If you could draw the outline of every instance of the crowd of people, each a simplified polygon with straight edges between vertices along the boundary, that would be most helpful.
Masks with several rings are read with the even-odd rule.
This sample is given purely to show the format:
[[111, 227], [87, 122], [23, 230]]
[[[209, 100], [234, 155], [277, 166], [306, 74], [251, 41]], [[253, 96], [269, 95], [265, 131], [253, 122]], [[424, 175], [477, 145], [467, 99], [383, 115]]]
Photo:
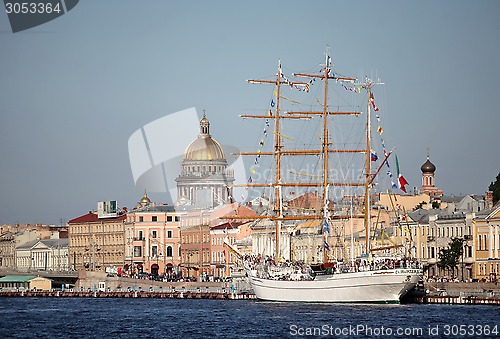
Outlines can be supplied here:
[[462, 282], [473, 283], [477, 282], [486, 283], [492, 283], [496, 284], [500, 283], [500, 278], [496, 278], [494, 275], [486, 278], [478, 279], [469, 278], [467, 279], [464, 278], [463, 280], [458, 277], [442, 276], [433, 276], [435, 275], [428, 277], [424, 280], [429, 283], [436, 282], [452, 282], [457, 283]]
[[272, 257], [268, 256], [263, 257], [260, 255], [246, 255], [243, 259], [246, 268], [255, 273], [258, 277], [267, 279], [280, 280], [314, 280], [314, 272], [306, 265], [303, 262], [286, 260], [277, 262]]
[[335, 274], [377, 270], [384, 270], [402, 268], [407, 268], [420, 269], [421, 264], [415, 259], [384, 257], [377, 257], [370, 259], [365, 259], [357, 258], [356, 260], [348, 262], [338, 261], [327, 264], [320, 264], [308, 266], [304, 262], [287, 260], [281, 261], [277, 261], [273, 258], [269, 256], [253, 255], [246, 255], [243, 259], [246, 268], [250, 270], [260, 278], [264, 278], [278, 280], [312, 280], [318, 274]]

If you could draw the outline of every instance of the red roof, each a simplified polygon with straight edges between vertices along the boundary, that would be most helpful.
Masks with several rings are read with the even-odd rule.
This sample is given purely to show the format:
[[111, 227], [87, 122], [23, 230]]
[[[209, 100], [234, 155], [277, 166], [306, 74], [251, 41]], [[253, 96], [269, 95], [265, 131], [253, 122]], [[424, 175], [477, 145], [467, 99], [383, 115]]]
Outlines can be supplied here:
[[126, 218], [126, 214], [123, 214], [117, 217], [105, 218], [98, 218], [98, 215], [94, 213], [90, 212], [89, 213], [73, 219], [68, 222], [68, 224], [86, 223], [91, 222], [112, 221], [116, 221], [125, 220]]
[[210, 228], [211, 230], [230, 229], [237, 229], [241, 226], [245, 224], [247, 222], [241, 221], [237, 221], [235, 222], [226, 222], [213, 226]]
[[211, 227], [211, 230], [224, 229], [232, 229], [234, 228], [231, 223], [227, 222], [224, 222], [224, 223], [214, 226]]
[[299, 208], [312, 209], [321, 209], [324, 205], [323, 197], [321, 196], [316, 192], [308, 192], [295, 198], [289, 201], [288, 204], [289, 207]]
[[233, 211], [229, 212], [225, 215], [224, 216], [232, 215], [245, 216], [256, 216], [257, 214], [254, 210], [250, 209], [243, 205], [239, 205], [236, 211]]

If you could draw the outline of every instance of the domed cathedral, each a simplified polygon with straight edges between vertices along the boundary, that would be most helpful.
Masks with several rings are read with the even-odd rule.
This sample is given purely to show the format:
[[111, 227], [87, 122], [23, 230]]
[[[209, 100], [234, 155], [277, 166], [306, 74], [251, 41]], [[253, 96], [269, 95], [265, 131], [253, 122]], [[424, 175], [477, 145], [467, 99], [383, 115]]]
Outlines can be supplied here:
[[176, 180], [177, 184], [177, 199], [176, 206], [178, 207], [202, 209], [207, 208], [211, 208], [229, 201], [231, 194], [231, 190], [230, 186], [234, 181], [234, 174], [233, 170], [227, 168], [227, 162], [225, 154], [219, 143], [210, 136], [210, 123], [204, 111], [203, 117], [200, 121], [200, 133], [197, 139], [190, 143], [185, 151], [181, 167], [181, 172]]
[[422, 186], [420, 189], [420, 194], [426, 194], [432, 197], [438, 196], [442, 196], [442, 191], [438, 189], [435, 185], [435, 176], [436, 166], [430, 161], [429, 156], [429, 151], [427, 157], [427, 161], [421, 166], [422, 176]]

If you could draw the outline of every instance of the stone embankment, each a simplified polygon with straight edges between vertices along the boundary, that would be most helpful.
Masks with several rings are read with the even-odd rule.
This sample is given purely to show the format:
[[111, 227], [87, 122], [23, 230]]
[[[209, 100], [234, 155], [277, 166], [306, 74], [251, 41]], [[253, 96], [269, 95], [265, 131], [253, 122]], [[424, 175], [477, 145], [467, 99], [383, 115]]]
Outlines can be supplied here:
[[477, 282], [468, 283], [464, 282], [427, 282], [423, 285], [428, 295], [429, 294], [441, 294], [445, 293], [449, 295], [458, 295], [461, 293], [494, 293], [500, 295], [500, 285], [495, 283]]
[[224, 292], [207, 292], [185, 291], [178, 291], [174, 290], [166, 291], [136, 291], [132, 292], [100, 291], [67, 291], [19, 291], [14, 290], [10, 291], [0, 291], [0, 297], [34, 297], [79, 298], [150, 298], [173, 299], [199, 299], [238, 300], [246, 300], [255, 299], [255, 295], [251, 294], [240, 294]]
[[411, 292], [410, 294], [406, 296], [404, 301], [408, 303], [433, 304], [479, 304], [500, 305], [500, 285], [493, 283], [485, 283], [481, 282], [467, 283], [443, 282], [427, 282], [419, 290]]
[[165, 282], [152, 280], [113, 276], [108, 276], [104, 273], [98, 272], [79, 271], [79, 277], [73, 289], [74, 291], [87, 292], [101, 291], [112, 292], [126, 292], [145, 291], [158, 292], [162, 291], [169, 292], [202, 292], [247, 294], [251, 294], [251, 289], [246, 279], [236, 279], [232, 282]]
[[5, 290], [0, 292], [0, 297], [55, 297], [66, 298], [70, 297], [85, 298], [156, 298], [195, 299], [244, 300], [255, 299], [255, 295], [251, 291], [246, 280], [236, 280], [232, 282], [164, 282], [144, 279], [140, 279], [112, 276], [107, 276], [105, 273], [80, 271], [78, 280], [74, 286], [64, 287], [60, 290], [54, 289], [50, 291], [33, 291], [17, 289]]

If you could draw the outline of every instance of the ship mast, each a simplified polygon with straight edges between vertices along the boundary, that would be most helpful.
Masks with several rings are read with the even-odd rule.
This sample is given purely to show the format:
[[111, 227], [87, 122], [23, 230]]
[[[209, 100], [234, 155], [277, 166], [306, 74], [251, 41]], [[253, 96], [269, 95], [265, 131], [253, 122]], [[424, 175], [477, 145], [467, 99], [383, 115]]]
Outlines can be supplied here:
[[[371, 88], [373, 85], [384, 84], [380, 82], [374, 82], [368, 79], [367, 78], [365, 84], [358, 84], [367, 90], [367, 105], [366, 128], [365, 174], [365, 184], [364, 191], [365, 189], [364, 204], [364, 218], [365, 240], [365, 253], [368, 254], [370, 253], [371, 213], [371, 201], [370, 190], [375, 176], [381, 168], [379, 168], [375, 174], [371, 174], [371, 113], [372, 95]], [[385, 158], [382, 164], [384, 164], [390, 154], [390, 152]]]
[[[325, 54], [325, 66], [324, 71], [325, 77], [324, 90], [323, 113], [323, 138], [322, 142], [323, 158], [323, 190], [324, 212], [325, 221], [323, 222], [328, 222], [328, 208], [329, 204], [328, 187], [328, 179], [329, 175], [328, 164], [329, 147], [328, 122], [328, 79], [330, 74], [331, 68], [331, 60], [327, 50]], [[323, 245], [323, 261], [324, 263], [328, 262], [328, 251], [325, 245]], [[328, 237], [329, 233], [325, 231], [323, 226], [324, 242], [326, 244], [328, 244]]]
[[365, 253], [368, 254], [370, 249], [370, 229], [371, 225], [370, 218], [371, 218], [370, 214], [371, 210], [370, 201], [370, 191], [371, 183], [370, 185], [371, 173], [371, 109], [370, 105], [371, 95], [371, 83], [367, 82], [366, 86], [368, 98], [367, 99], [367, 107], [366, 130], [366, 143], [365, 166], [365, 178], [364, 217], [365, 239]]
[[[328, 188], [332, 186], [365, 186], [365, 183], [354, 182], [350, 183], [329, 181], [329, 153], [365, 153], [367, 149], [330, 149], [328, 122], [330, 115], [360, 115], [360, 111], [330, 111], [328, 103], [328, 80], [333, 78], [337, 81], [355, 83], [355, 78], [342, 77], [334, 74], [331, 68], [331, 59], [327, 50], [325, 58], [325, 64], [321, 74], [293, 73], [298, 77], [305, 77], [324, 80], [323, 102], [321, 111], [287, 111], [285, 115], [281, 115], [281, 108], [280, 104], [282, 84], [289, 84], [283, 75], [280, 62], [275, 80], [246, 80], [250, 83], [271, 84], [276, 85], [276, 105], [274, 114], [264, 115], [239, 115], [244, 118], [274, 119], [275, 134], [274, 152], [240, 152], [235, 154], [241, 155], [274, 156], [275, 160], [275, 173], [274, 182], [270, 184], [257, 183], [233, 184], [234, 188], [238, 186], [251, 187], [274, 187], [275, 199], [273, 210], [274, 215], [246, 216], [229, 215], [222, 218], [227, 219], [268, 219], [276, 222], [275, 247], [275, 258], [280, 259], [280, 243], [281, 223], [286, 220], [314, 220], [341, 219], [343, 216], [332, 216], [329, 212], [329, 205]], [[295, 150], [283, 149], [280, 119], [309, 119], [314, 115], [322, 117], [322, 140], [321, 149], [301, 149]], [[318, 213], [314, 215], [283, 215], [282, 192], [282, 187], [321, 187], [325, 205], [322, 214]], [[323, 175], [321, 182], [283, 182], [281, 174], [281, 160], [283, 156], [298, 156], [322, 156], [323, 161], [322, 165]], [[294, 81], [293, 86], [308, 86], [311, 82], [299, 82]], [[328, 262], [328, 251], [324, 245], [323, 256], [324, 262]], [[324, 234], [326, 243], [328, 239], [328, 234]]]
[[[275, 153], [275, 183], [277, 184], [275, 187], [275, 205], [274, 209], [275, 213], [278, 218], [282, 218], [282, 193], [280, 184], [281, 182], [281, 156], [282, 142], [280, 124], [280, 106], [281, 84], [282, 71], [281, 66], [281, 62], [279, 61], [276, 83], [277, 89], [277, 94], [275, 114], [274, 118], [275, 124], [275, 132], [276, 132], [274, 149]], [[281, 226], [282, 220], [278, 219], [276, 223], [275, 238], [275, 259], [280, 258], [280, 242]]]
[[[322, 112], [287, 112], [290, 114], [319, 114], [322, 116], [323, 124], [322, 146], [321, 153], [323, 160], [323, 179], [322, 186], [323, 200], [325, 205], [323, 216], [324, 222], [328, 222], [330, 218], [329, 207], [329, 200], [328, 189], [330, 185], [341, 186], [356, 186], [359, 184], [353, 183], [330, 183], [329, 178], [329, 153], [334, 152], [358, 152], [362, 153], [366, 150], [354, 149], [356, 150], [336, 150], [330, 149], [328, 122], [329, 115], [359, 115], [361, 112], [337, 112], [329, 111], [328, 98], [328, 85], [329, 79], [334, 79], [338, 81], [354, 82], [357, 79], [337, 76], [333, 73], [331, 66], [331, 58], [327, 49], [325, 56], [325, 63], [322, 74], [316, 74], [294, 73], [294, 76], [324, 79], [323, 108]], [[329, 262], [327, 245], [329, 232], [325, 231], [323, 227], [324, 242], [323, 249], [323, 262], [325, 263]]]
[[[277, 261], [280, 257], [280, 243], [281, 225], [283, 220], [282, 191], [281, 166], [282, 150], [283, 147], [282, 142], [280, 120], [284, 118], [301, 119], [304, 117], [281, 117], [280, 112], [281, 84], [286, 84], [287, 82], [282, 79], [283, 77], [281, 65], [281, 61], [278, 62], [278, 72], [275, 80], [264, 80], [258, 79], [246, 80], [250, 83], [257, 83], [274, 84], [276, 87], [276, 106], [274, 115], [260, 116], [256, 115], [250, 116], [246, 115], [240, 116], [244, 118], [257, 118], [274, 119], [274, 132], [275, 136], [274, 153], [273, 153], [275, 160], [275, 174], [274, 183], [275, 199], [273, 211], [274, 211], [274, 220], [276, 221], [275, 238], [275, 258]], [[240, 155], [254, 155], [257, 153], [249, 152], [244, 153], [240, 153]], [[307, 85], [304, 83], [294, 83], [297, 85]], [[259, 184], [255, 185], [250, 184], [246, 186], [260, 186]], [[258, 155], [263, 154], [260, 151]]]

